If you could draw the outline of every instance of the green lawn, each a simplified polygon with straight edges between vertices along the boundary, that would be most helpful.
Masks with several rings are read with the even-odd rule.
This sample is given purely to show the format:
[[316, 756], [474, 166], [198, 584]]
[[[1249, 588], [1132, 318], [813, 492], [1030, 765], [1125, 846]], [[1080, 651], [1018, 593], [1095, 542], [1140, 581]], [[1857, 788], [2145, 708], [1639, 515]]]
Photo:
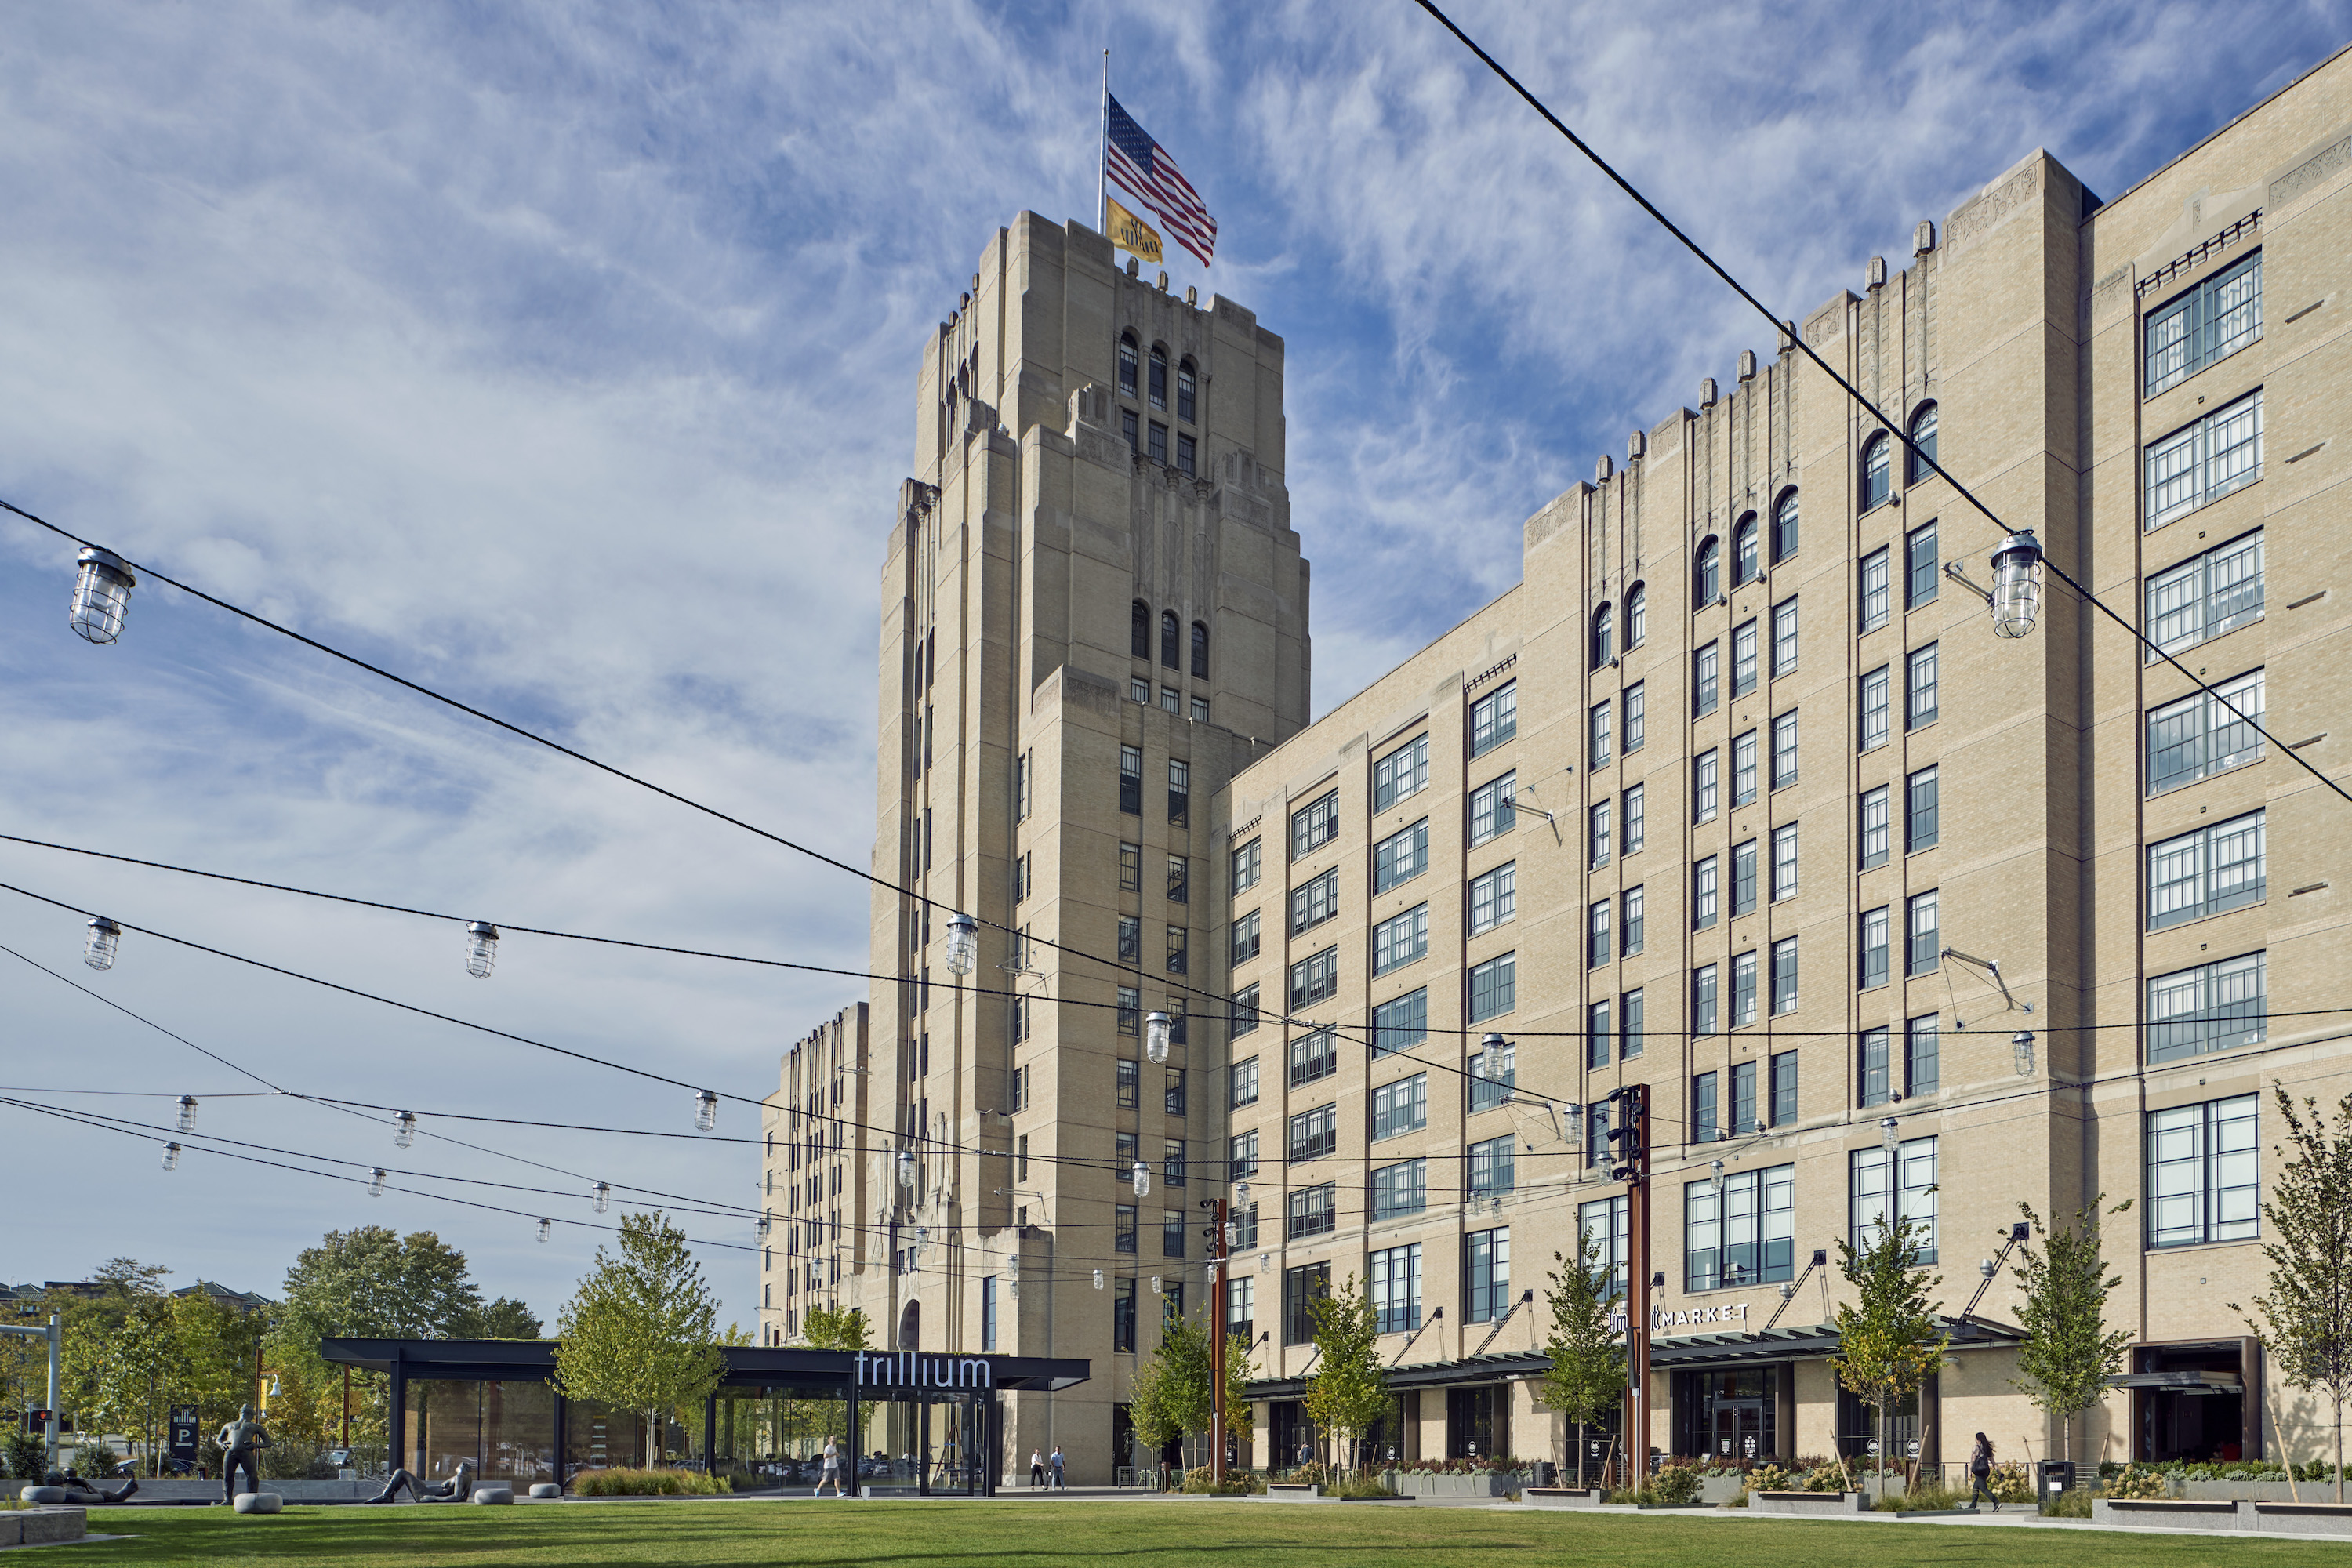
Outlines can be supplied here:
[[1503, 1564], [1602, 1563], [1611, 1568], [1769, 1568], [1854, 1562], [2137, 1568], [2210, 1563], [2224, 1552], [2234, 1564], [2352, 1563], [2341, 1543], [2013, 1529], [1957, 1529], [1917, 1524], [1727, 1520], [1687, 1515], [1616, 1516], [1258, 1502], [624, 1502], [509, 1508], [296, 1508], [276, 1517], [238, 1517], [216, 1508], [92, 1510], [91, 1530], [136, 1539], [60, 1550], [56, 1562], [207, 1564], [325, 1563], [412, 1568], [454, 1564], [755, 1563], [866, 1568], [873, 1563], [983, 1564], [995, 1568], [1113, 1563], [1133, 1568], [1189, 1564], [1259, 1568], [1428, 1564], [1497, 1553]]

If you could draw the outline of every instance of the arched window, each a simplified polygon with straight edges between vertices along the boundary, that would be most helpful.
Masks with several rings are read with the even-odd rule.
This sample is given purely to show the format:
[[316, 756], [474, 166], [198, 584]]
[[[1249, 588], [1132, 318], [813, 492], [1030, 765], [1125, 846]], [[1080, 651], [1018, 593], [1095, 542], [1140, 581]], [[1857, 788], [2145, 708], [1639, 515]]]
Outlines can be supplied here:
[[1713, 536], [1702, 542], [1697, 553], [1694, 583], [1694, 604], [1702, 606], [1715, 603], [1722, 597], [1720, 541]]
[[1860, 507], [1865, 511], [1885, 502], [1889, 498], [1891, 488], [1891, 438], [1885, 431], [1870, 438], [1864, 450]]
[[1629, 589], [1625, 602], [1625, 645], [1628, 650], [1640, 647], [1646, 641], [1646, 585], [1637, 584]]
[[1752, 512], [1741, 518], [1735, 527], [1732, 538], [1732, 585], [1736, 587], [1754, 580], [1759, 575], [1759, 555], [1756, 519]]
[[902, 1310], [898, 1330], [898, 1349], [910, 1352], [919, 1350], [920, 1330], [919, 1301], [909, 1300]]
[[1151, 406], [1164, 410], [1167, 406], [1168, 388], [1168, 360], [1164, 349], [1155, 344], [1150, 352], [1149, 376], [1149, 400]]
[[1936, 403], [1928, 402], [1916, 413], [1909, 427], [1909, 436], [1916, 452], [1908, 458], [1906, 465], [1906, 483], [1915, 484], [1920, 482], [1933, 472], [1920, 458], [1938, 461], [1937, 440], [1938, 410]]
[[1595, 611], [1592, 623], [1591, 660], [1594, 668], [1605, 668], [1615, 658], [1613, 614], [1611, 606], [1604, 604]]
[[1149, 661], [1151, 654], [1150, 635], [1150, 614], [1146, 604], [1139, 599], [1131, 604], [1131, 652], [1133, 657]]
[[1184, 422], [1197, 422], [1196, 371], [1193, 363], [1189, 357], [1180, 363], [1177, 385], [1178, 417]]
[[1191, 653], [1191, 674], [1195, 678], [1205, 679], [1209, 678], [1209, 632], [1204, 623], [1193, 622], [1192, 628]]
[[1792, 489], [1783, 493], [1772, 512], [1770, 558], [1775, 565], [1791, 557], [1798, 549], [1800, 511], [1797, 491]]
[[1139, 353], [1137, 342], [1132, 334], [1123, 334], [1118, 343], [1118, 390], [1121, 395], [1131, 397], [1137, 395]]
[[1181, 668], [1180, 619], [1173, 611], [1163, 611], [1161, 617], [1161, 632], [1160, 662], [1171, 668]]

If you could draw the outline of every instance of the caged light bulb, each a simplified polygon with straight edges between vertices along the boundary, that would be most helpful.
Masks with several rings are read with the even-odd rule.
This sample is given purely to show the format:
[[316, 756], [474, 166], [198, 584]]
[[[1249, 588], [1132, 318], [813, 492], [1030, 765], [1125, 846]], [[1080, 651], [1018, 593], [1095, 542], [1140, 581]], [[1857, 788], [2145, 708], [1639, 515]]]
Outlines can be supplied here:
[[[600, 1181], [595, 1184], [593, 1200], [593, 1208], [594, 1213], [601, 1215], [609, 1212], [611, 1198], [611, 1187], [609, 1183]], [[766, 1227], [763, 1218], [761, 1229], [764, 1236]]]
[[395, 1117], [395, 1148], [407, 1149], [413, 1145], [417, 1131], [417, 1119], [414, 1112], [403, 1110]]
[[1142, 1161], [1139, 1160], [1134, 1163], [1131, 1171], [1132, 1190], [1138, 1197], [1148, 1195], [1150, 1190], [1151, 1182], [1150, 1170]]
[[1105, 1272], [1102, 1268], [1097, 1268], [1092, 1271], [1093, 1288], [1098, 1291], [1104, 1289], [1106, 1282]]
[[484, 921], [474, 921], [467, 928], [468, 942], [467, 963], [467, 973], [477, 979], [489, 979], [494, 967], [500, 934], [496, 925]]
[[370, 1181], [367, 1190], [368, 1195], [373, 1198], [380, 1198], [384, 1191], [386, 1173], [384, 1168], [372, 1168]]
[[543, 1244], [550, 1241], [551, 1233], [551, 1219], [542, 1217], [538, 1221], [537, 1233], [537, 1240]]
[[946, 965], [950, 973], [959, 977], [971, 974], [977, 964], [977, 923], [971, 915], [957, 912], [948, 921], [946, 930]]
[[1154, 1064], [1164, 1063], [1168, 1058], [1172, 1030], [1170, 1016], [1166, 1012], [1154, 1011], [1146, 1015], [1144, 1034], [1147, 1058]]
[[704, 1089], [697, 1094], [695, 1125], [697, 1131], [708, 1132], [714, 1130], [719, 1106], [718, 1097], [714, 1091]]
[[162, 1169], [167, 1172], [176, 1171], [183, 1146], [175, 1142], [166, 1143], [162, 1159]]
[[182, 1132], [194, 1132], [196, 1126], [198, 1101], [194, 1097], [183, 1094], [178, 1100], [178, 1112], [177, 1130]]
[[93, 644], [104, 645], [115, 642], [122, 630], [135, 578], [125, 563], [112, 552], [95, 547], [86, 547], [79, 553], [77, 580], [69, 607], [69, 626], [79, 635]]
[[91, 969], [103, 972], [110, 969], [115, 963], [121, 931], [121, 926], [111, 919], [105, 917], [92, 917], [89, 920], [83, 962]]
[[917, 1160], [911, 1151], [900, 1149], [896, 1155], [896, 1165], [899, 1185], [903, 1189], [910, 1191], [916, 1186], [918, 1173]]
[[1882, 1147], [1890, 1153], [1895, 1152], [1899, 1146], [1898, 1128], [1899, 1124], [1895, 1118], [1889, 1117], [1883, 1120], [1880, 1124], [1882, 1134]]
[[2032, 530], [2011, 534], [1990, 556], [1994, 576], [1990, 603], [1995, 635], [2006, 638], [2020, 638], [2031, 633], [2038, 618], [2042, 596], [2043, 552]]

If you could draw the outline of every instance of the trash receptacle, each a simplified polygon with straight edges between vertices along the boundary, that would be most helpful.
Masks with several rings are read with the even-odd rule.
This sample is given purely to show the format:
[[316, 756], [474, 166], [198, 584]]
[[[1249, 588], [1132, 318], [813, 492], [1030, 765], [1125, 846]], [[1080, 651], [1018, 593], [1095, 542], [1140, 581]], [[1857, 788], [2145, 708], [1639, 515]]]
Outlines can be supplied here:
[[2076, 1467], [2073, 1461], [2038, 1461], [2034, 1467], [2036, 1497], [2045, 1501], [2076, 1487]]

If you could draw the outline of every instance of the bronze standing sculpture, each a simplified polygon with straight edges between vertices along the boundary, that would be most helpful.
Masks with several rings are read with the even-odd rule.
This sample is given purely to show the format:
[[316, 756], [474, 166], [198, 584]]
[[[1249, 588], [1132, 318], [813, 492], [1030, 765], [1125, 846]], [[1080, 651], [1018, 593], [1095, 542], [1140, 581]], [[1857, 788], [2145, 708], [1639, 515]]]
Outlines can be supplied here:
[[244, 1489], [256, 1493], [262, 1491], [258, 1471], [257, 1450], [273, 1446], [250, 1405], [242, 1406], [238, 1418], [224, 1426], [217, 1439], [224, 1453], [223, 1474], [224, 1503], [233, 1504], [237, 1492], [236, 1481], [240, 1468], [250, 1484]]

